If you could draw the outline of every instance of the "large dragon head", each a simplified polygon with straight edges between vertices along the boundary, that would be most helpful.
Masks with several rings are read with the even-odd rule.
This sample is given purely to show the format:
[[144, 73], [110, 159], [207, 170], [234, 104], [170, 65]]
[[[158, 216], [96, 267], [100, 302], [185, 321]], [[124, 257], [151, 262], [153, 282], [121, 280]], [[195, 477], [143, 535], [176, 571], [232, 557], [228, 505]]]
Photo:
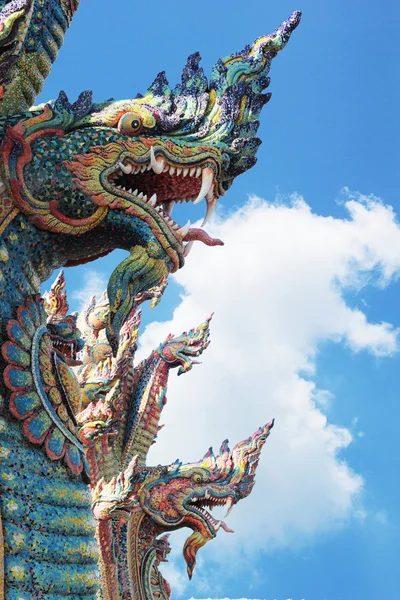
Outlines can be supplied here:
[[157, 527], [158, 533], [170, 531], [185, 527], [191, 528], [194, 532], [187, 540], [184, 547], [184, 557], [186, 561], [189, 578], [191, 578], [196, 562], [196, 555], [199, 548], [216, 536], [219, 529], [231, 531], [224, 522], [213, 518], [208, 509], [218, 506], [224, 505], [228, 513], [234, 504], [249, 495], [254, 485], [255, 474], [262, 448], [273, 426], [273, 421], [265, 426], [258, 429], [250, 438], [237, 444], [231, 452], [227, 440], [223, 442], [219, 454], [215, 456], [211, 448], [200, 462], [182, 465], [179, 460], [167, 467], [138, 467], [138, 456], [133, 459], [126, 470], [107, 484], [100, 480], [93, 493], [93, 512], [97, 519], [106, 520], [114, 516], [129, 518], [130, 513], [141, 510], [146, 518], [150, 519]]
[[171, 88], [162, 72], [143, 95], [134, 99], [93, 104], [91, 94], [85, 91], [73, 105], [62, 91], [57, 100], [35, 108], [29, 113], [10, 119], [0, 151], [2, 160], [1, 174], [14, 204], [38, 229], [57, 234], [51, 238], [48, 260], [61, 264], [72, 265], [92, 260], [117, 248], [127, 249], [131, 255], [114, 271], [109, 284], [110, 307], [108, 337], [115, 353], [118, 343], [118, 332], [129, 313], [136, 295], [158, 283], [168, 273], [181, 267], [192, 241], [200, 240], [210, 245], [220, 244], [220, 240], [213, 240], [202, 230], [179, 225], [171, 216], [174, 203], [207, 201], [205, 222], [209, 218], [220, 196], [225, 194], [235, 177], [256, 163], [255, 154], [260, 141], [256, 136], [260, 111], [271, 95], [262, 93], [269, 83], [268, 74], [272, 58], [283, 48], [300, 19], [300, 13], [296, 12], [272, 34], [261, 37], [238, 53], [217, 61], [208, 80], [199, 64], [199, 54], [192, 54], [184, 68], [181, 83]]

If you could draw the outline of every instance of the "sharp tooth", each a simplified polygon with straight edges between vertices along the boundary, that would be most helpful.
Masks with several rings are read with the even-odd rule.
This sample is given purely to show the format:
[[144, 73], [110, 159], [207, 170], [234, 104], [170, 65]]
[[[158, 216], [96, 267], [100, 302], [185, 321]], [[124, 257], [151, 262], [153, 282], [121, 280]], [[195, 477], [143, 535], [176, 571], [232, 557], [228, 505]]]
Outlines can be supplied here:
[[157, 202], [157, 196], [155, 192], [151, 197], [148, 202], [152, 207], [155, 207]]
[[168, 172], [169, 171], [169, 167], [167, 164], [164, 168], [163, 172]]
[[141, 171], [142, 173], [147, 170], [147, 166], [146, 165], [142, 165], [141, 167]]
[[132, 172], [133, 168], [133, 166], [131, 165], [126, 165], [126, 166], [121, 162], [119, 162], [118, 165], [122, 171], [126, 174], [130, 174]]
[[202, 172], [201, 166], [200, 168], [199, 166], [196, 170], [196, 178], [200, 177], [200, 176]]
[[152, 167], [150, 162], [147, 166], [147, 170], [151, 170]]
[[139, 194], [138, 193], [138, 189], [137, 189], [132, 193], [135, 195]]
[[129, 193], [132, 193], [132, 189], [129, 189]]
[[143, 200], [147, 202], [147, 195], [144, 195], [143, 198]]
[[192, 241], [190, 242], [188, 242], [185, 246], [184, 244], [183, 254], [185, 258], [188, 256], [193, 246], [194, 242]]
[[202, 172], [202, 184], [201, 189], [197, 197], [194, 202], [195, 205], [200, 202], [208, 193], [212, 187], [214, 174], [212, 169], [209, 167], [205, 167]]
[[192, 501], [192, 502], [196, 502], [198, 500], [197, 496], [193, 496]]
[[183, 177], [186, 177], [187, 176], [189, 172], [189, 168], [183, 168]]
[[182, 226], [178, 231], [179, 235], [184, 239], [184, 238], [188, 232], [190, 228], [190, 219], [183, 228]]
[[190, 169], [189, 175], [192, 176], [194, 175], [196, 171], [196, 167], [194, 167]]
[[231, 510], [233, 505], [233, 501], [232, 497], [229, 497], [226, 502], [225, 507], [226, 511], [224, 515], [224, 518], [227, 517]]
[[171, 215], [175, 202], [173, 201], [169, 201], [171, 202], [166, 202], [162, 204], [163, 208], [164, 211], [169, 215]]
[[178, 175], [180, 175], [182, 172], [182, 168], [177, 168], [176, 173]]
[[160, 156], [156, 159], [153, 146], [151, 146], [150, 149], [150, 165], [153, 170], [156, 174], [159, 174], [164, 170], [165, 166], [165, 160]]
[[175, 166], [174, 168], [173, 166], [169, 168], [169, 172], [171, 176], [172, 175], [174, 174], [176, 169], [175, 170]]
[[211, 497], [208, 491], [208, 489], [205, 493], [205, 497], [206, 499], [210, 499]]
[[217, 531], [218, 531], [221, 525], [221, 521], [217, 521], [214, 528], [216, 532]]
[[212, 215], [215, 209], [217, 203], [217, 199], [216, 198], [209, 202], [207, 198], [207, 209], [206, 214], [202, 223], [201, 227], [202, 227], [208, 222]]
[[140, 192], [138, 196], [139, 199], [143, 199], [143, 192]]

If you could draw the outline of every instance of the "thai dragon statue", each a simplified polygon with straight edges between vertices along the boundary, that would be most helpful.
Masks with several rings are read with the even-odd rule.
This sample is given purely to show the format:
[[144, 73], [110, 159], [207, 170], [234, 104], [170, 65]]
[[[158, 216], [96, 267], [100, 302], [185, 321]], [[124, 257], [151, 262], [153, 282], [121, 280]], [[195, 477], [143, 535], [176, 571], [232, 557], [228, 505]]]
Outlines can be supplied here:
[[[134, 455], [108, 483], [100, 480], [90, 492], [91, 475], [77, 417], [82, 410], [82, 389], [73, 370], [76, 350], [72, 321], [61, 326], [49, 317], [39, 296], [40, 285], [57, 268], [82, 264], [120, 248], [128, 251], [128, 257], [115, 268], [108, 285], [109, 306], [106, 333], [114, 357], [118, 352], [120, 334], [134, 307], [135, 299], [182, 267], [194, 240], [215, 247], [223, 242], [209, 237], [203, 229], [180, 225], [171, 217], [174, 203], [206, 201], [206, 221], [237, 175], [254, 165], [259, 140], [256, 136], [260, 111], [271, 95], [262, 93], [269, 83], [268, 73], [272, 59], [285, 46], [301, 15], [296, 12], [272, 34], [260, 38], [242, 51], [217, 62], [208, 81], [195, 54], [188, 58], [180, 83], [172, 89], [161, 72], [144, 94], [128, 100], [94, 103], [90, 92], [84, 92], [71, 104], [62, 91], [56, 100], [32, 107], [62, 43], [64, 35], [79, 4], [78, 0], [1, 0], [0, 5], [0, 330], [2, 376], [0, 383], [0, 599], [15, 600], [107, 597], [113, 584], [107, 581], [99, 591], [99, 567], [103, 578], [112, 578], [125, 598], [146, 597], [134, 587], [135, 551], [123, 547], [123, 540], [134, 539], [128, 531], [110, 536], [121, 549], [116, 576], [106, 555], [113, 547], [102, 546], [95, 519], [104, 523], [105, 530], [116, 528], [116, 520], [128, 519], [124, 527], [144, 536], [143, 521], [157, 534], [189, 524], [197, 537], [186, 548], [189, 569], [194, 566], [195, 549], [215, 533], [202, 505], [210, 494], [218, 498], [219, 483], [225, 481], [233, 501], [243, 497], [253, 484], [257, 453], [270, 429], [264, 428], [230, 452], [224, 445], [219, 457], [207, 456], [199, 465], [162, 467], [151, 470]], [[179, 511], [169, 495], [165, 505], [160, 488], [166, 489], [179, 489]], [[158, 561], [166, 556], [167, 545], [165, 537], [156, 542]], [[61, 345], [66, 338], [72, 355]]]

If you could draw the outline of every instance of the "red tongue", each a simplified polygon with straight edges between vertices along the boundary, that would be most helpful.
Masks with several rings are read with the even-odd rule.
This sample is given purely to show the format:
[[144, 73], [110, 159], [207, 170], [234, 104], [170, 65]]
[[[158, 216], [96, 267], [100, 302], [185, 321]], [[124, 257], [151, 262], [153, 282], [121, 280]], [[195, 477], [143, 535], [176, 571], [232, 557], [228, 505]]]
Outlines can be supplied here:
[[234, 533], [234, 531], [227, 526], [222, 520], [221, 522], [220, 527], [225, 531], [229, 533]]
[[215, 238], [211, 238], [203, 229], [197, 228], [190, 228], [183, 241], [187, 242], [194, 241], [200, 241], [206, 245], [211, 246], [224, 245], [224, 242], [222, 240]]

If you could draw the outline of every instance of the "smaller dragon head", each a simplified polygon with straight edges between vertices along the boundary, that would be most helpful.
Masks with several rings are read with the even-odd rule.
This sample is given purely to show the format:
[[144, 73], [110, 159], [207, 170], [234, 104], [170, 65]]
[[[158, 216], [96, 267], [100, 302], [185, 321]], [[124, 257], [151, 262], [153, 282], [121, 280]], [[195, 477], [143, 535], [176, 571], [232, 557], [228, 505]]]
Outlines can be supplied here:
[[84, 308], [78, 317], [78, 325], [85, 339], [92, 337], [97, 338], [100, 332], [101, 331], [106, 328], [109, 310], [109, 303], [106, 289], [98, 300], [93, 296], [88, 304]]
[[48, 316], [47, 321], [47, 328], [53, 344], [54, 350], [63, 356], [69, 366], [75, 366], [81, 364], [77, 357], [78, 353], [83, 349], [84, 343], [80, 331], [77, 326], [77, 314], [67, 314], [69, 309], [65, 287], [66, 283], [63, 271], [60, 272], [49, 291], [44, 293], [43, 297], [44, 307]]
[[108, 440], [108, 438], [117, 436], [119, 431], [118, 407], [111, 404], [107, 397], [95, 403], [89, 404], [86, 408], [76, 415], [76, 419], [80, 427], [79, 432], [79, 439], [86, 448], [93, 446], [99, 440]]
[[129, 316], [122, 326], [119, 333], [118, 346], [115, 357], [106, 335], [106, 329], [109, 312], [109, 302], [106, 290], [97, 301], [94, 296], [78, 317], [78, 324], [85, 341], [83, 349], [79, 356], [82, 366], [76, 370], [76, 375], [82, 388], [84, 397], [84, 405], [105, 395], [115, 383], [116, 379], [122, 377], [126, 371], [127, 363], [131, 364], [137, 348], [137, 342], [141, 320], [142, 312], [138, 307], [145, 301], [150, 300], [150, 308], [156, 307], [162, 296], [167, 284], [167, 278], [163, 278], [159, 284], [136, 296], [133, 308]]
[[174, 336], [173, 334], [169, 334], [162, 344], [160, 344], [158, 351], [165, 362], [172, 368], [179, 366], [178, 375], [188, 372], [192, 369], [193, 364], [199, 364], [199, 361], [195, 359], [210, 345], [210, 324], [213, 314], [211, 314], [204, 322], [195, 328], [183, 333], [179, 336]]
[[158, 533], [171, 531], [185, 527], [192, 529], [193, 533], [186, 541], [183, 552], [187, 567], [188, 577], [192, 577], [198, 549], [215, 537], [220, 529], [231, 532], [228, 526], [221, 520], [214, 519], [208, 509], [218, 506], [225, 506], [228, 514], [234, 504], [250, 494], [255, 482], [255, 474], [262, 448], [274, 424], [274, 421], [258, 429], [249, 439], [238, 443], [231, 451], [226, 439], [222, 444], [219, 454], [215, 456], [211, 447], [200, 462], [183, 465], [179, 460], [167, 467], [138, 467], [139, 460], [137, 456], [131, 461], [126, 470], [106, 484], [100, 479], [93, 493], [93, 512], [97, 519], [106, 520], [116, 516], [128, 518], [130, 513], [140, 510], [158, 527]]

